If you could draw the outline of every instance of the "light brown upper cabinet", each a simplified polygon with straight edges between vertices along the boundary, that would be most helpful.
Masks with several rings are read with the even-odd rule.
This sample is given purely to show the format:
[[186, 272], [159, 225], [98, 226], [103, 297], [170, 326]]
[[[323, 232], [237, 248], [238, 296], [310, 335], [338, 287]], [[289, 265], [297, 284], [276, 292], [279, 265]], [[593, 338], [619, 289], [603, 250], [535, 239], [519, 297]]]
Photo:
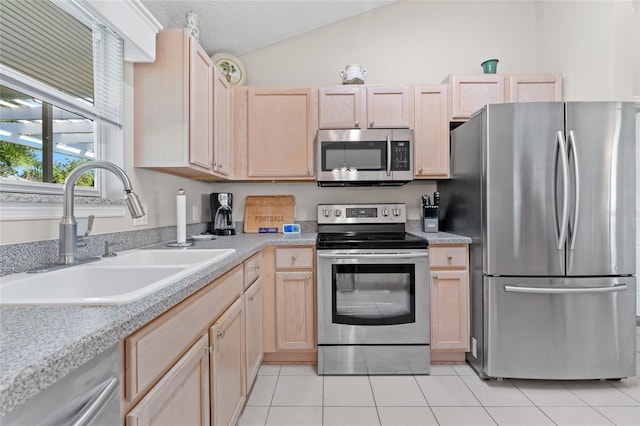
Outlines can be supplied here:
[[183, 29], [167, 29], [158, 34], [156, 61], [152, 63], [136, 63], [134, 69], [134, 166], [149, 168], [178, 175], [202, 179], [215, 178], [213, 170], [214, 65], [202, 47]]
[[414, 131], [414, 175], [416, 179], [448, 178], [449, 174], [449, 165], [450, 151], [448, 115], [447, 105], [448, 99], [448, 85], [423, 85], [414, 87], [413, 127]]
[[562, 90], [562, 77], [558, 75], [544, 74], [542, 75], [514, 75], [508, 76], [508, 83], [506, 87], [507, 93], [507, 102], [531, 102], [560, 101], [563, 99]]
[[232, 172], [232, 150], [231, 127], [231, 92], [230, 85], [220, 70], [214, 66], [213, 85], [213, 172], [223, 177], [229, 177]]
[[309, 87], [250, 87], [233, 89], [234, 175], [234, 179], [259, 180], [314, 180], [313, 150], [315, 134], [318, 128], [317, 89]]
[[509, 102], [529, 102], [562, 101], [562, 76], [550, 74], [505, 75], [499, 74], [484, 74], [482, 75], [450, 75], [444, 80], [449, 86], [449, 118], [453, 121], [465, 121], [476, 111], [486, 104], [491, 104]]
[[410, 123], [409, 102], [409, 90], [407, 86], [391, 88], [383, 87], [376, 87], [354, 86], [345, 85], [319, 88], [319, 128], [326, 129], [409, 128]]

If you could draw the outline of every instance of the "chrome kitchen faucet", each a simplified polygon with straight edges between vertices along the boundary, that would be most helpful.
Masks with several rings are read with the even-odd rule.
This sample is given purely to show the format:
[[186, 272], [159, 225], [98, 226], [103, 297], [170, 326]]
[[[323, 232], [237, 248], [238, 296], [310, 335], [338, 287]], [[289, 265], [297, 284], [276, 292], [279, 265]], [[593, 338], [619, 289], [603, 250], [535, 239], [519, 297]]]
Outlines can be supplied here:
[[124, 199], [132, 217], [137, 218], [144, 216], [145, 212], [137, 195], [133, 192], [131, 183], [129, 178], [123, 170], [115, 164], [104, 161], [91, 161], [83, 164], [77, 167], [69, 174], [64, 183], [64, 194], [63, 215], [59, 227], [59, 264], [68, 265], [79, 263], [77, 256], [78, 239], [77, 234], [77, 223], [74, 216], [74, 190], [77, 179], [88, 170], [100, 168], [110, 171], [118, 177], [122, 182], [124, 186], [125, 195]]

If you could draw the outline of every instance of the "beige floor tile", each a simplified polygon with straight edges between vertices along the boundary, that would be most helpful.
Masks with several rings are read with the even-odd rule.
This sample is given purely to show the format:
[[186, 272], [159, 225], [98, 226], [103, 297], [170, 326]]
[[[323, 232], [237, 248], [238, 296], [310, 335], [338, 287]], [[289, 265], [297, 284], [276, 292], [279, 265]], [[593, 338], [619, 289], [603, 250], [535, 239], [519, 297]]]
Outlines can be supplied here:
[[268, 426], [322, 426], [322, 407], [274, 407], [272, 406], [269, 411], [266, 424]]
[[323, 414], [323, 426], [379, 426], [380, 424], [376, 408], [374, 407], [324, 407]]
[[532, 406], [533, 404], [525, 395], [508, 380], [499, 381], [495, 380], [483, 380], [476, 376], [462, 376], [461, 378], [473, 393], [483, 406]]
[[485, 410], [484, 408], [480, 407], [431, 407], [437, 421], [440, 426], [477, 426], [494, 425], [496, 424]]
[[259, 369], [258, 374], [259, 375], [265, 375], [278, 376], [280, 373], [281, 365], [279, 364], [262, 364]]
[[429, 407], [378, 407], [378, 414], [382, 426], [426, 426], [439, 425]]
[[456, 371], [453, 367], [452, 365], [439, 364], [437, 365], [431, 365], [431, 369], [430, 374], [431, 376], [446, 375], [457, 375]]
[[486, 410], [496, 423], [501, 426], [532, 426], [555, 425], [541, 410], [536, 407], [486, 407]]
[[640, 407], [593, 407], [599, 412], [608, 419], [618, 426], [636, 426], [640, 425]]
[[272, 403], [272, 406], [322, 406], [323, 398], [323, 378], [320, 376], [279, 376]]
[[477, 376], [477, 374], [473, 369], [472, 367], [467, 364], [453, 364], [451, 365], [458, 375], [463, 376]]
[[541, 410], [554, 422], [559, 426], [589, 426], [612, 425], [612, 423], [599, 413], [593, 407], [540, 407]]
[[627, 395], [639, 402], [640, 402], [640, 375], [632, 378], [615, 381], [610, 382], [613, 386], [625, 393]]
[[268, 413], [269, 411], [269, 407], [250, 406], [246, 406], [237, 423], [237, 426], [264, 426], [266, 422]]
[[247, 402], [247, 406], [268, 406], [271, 404], [278, 377], [276, 376], [257, 376]]
[[480, 406], [480, 403], [460, 377], [456, 376], [416, 376], [416, 380], [428, 402], [429, 406]]
[[367, 376], [324, 376], [324, 406], [346, 406], [350, 407], [369, 406], [375, 406], [371, 385]]
[[316, 366], [312, 365], [283, 365], [280, 371], [280, 375], [295, 376], [317, 376]]
[[377, 406], [426, 406], [427, 403], [414, 377], [412, 376], [370, 376], [369, 378], [372, 386], [375, 402]]
[[570, 382], [566, 381], [565, 386], [590, 406], [640, 406], [640, 403], [629, 396], [608, 382], [600, 381], [586, 381]]
[[512, 380], [511, 382], [529, 399], [537, 406], [586, 406], [587, 404], [564, 386], [563, 382], [553, 381], [527, 380]]

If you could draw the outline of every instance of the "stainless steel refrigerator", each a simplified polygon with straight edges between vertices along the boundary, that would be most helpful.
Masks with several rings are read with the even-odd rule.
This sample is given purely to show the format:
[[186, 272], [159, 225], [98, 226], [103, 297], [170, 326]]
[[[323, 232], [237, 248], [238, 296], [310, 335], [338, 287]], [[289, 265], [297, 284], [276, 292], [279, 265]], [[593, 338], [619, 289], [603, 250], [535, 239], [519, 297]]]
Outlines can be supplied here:
[[636, 283], [635, 220], [635, 113], [633, 103], [594, 102], [491, 104], [480, 110], [467, 122], [451, 132], [451, 179], [440, 183], [440, 229], [471, 236], [471, 350], [466, 359], [483, 378], [584, 379], [629, 377], [636, 375], [635, 340]]

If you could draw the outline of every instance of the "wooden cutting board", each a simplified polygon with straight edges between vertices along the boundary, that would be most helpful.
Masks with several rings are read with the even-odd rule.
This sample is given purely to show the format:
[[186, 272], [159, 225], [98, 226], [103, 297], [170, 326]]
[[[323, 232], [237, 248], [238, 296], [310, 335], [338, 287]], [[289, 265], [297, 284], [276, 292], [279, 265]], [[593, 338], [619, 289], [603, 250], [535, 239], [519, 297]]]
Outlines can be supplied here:
[[283, 224], [289, 224], [294, 223], [295, 203], [295, 199], [293, 195], [274, 195], [270, 196], [247, 196], [245, 199], [244, 232], [248, 233], [275, 232], [283, 233]]

